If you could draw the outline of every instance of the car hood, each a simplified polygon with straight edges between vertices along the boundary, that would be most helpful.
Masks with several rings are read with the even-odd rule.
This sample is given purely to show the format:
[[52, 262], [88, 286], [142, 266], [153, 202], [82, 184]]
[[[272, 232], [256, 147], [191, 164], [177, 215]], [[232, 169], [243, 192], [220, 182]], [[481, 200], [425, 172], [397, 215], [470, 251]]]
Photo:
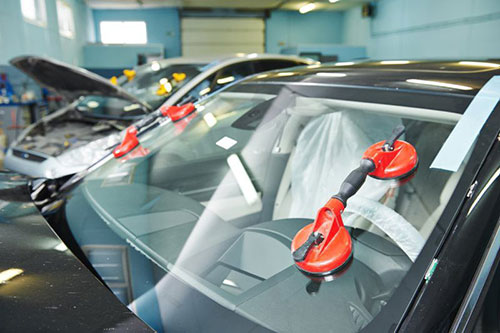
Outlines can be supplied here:
[[152, 332], [153, 330], [137, 317], [123, 304], [78, 260], [55, 233], [32, 202], [27, 185], [27, 178], [10, 172], [0, 172], [0, 254], [0, 292], [0, 319], [3, 331], [77, 331], [128, 330], [136, 332]]
[[16, 67], [34, 80], [39, 84], [45, 87], [56, 91], [64, 96], [69, 100], [73, 100], [81, 96], [90, 95], [95, 95], [121, 98], [141, 105], [150, 110], [152, 109], [146, 102], [142, 101], [119, 86], [113, 84], [108, 80], [96, 74], [82, 68], [47, 58], [35, 56], [20, 56], [10, 60], [10, 64]]

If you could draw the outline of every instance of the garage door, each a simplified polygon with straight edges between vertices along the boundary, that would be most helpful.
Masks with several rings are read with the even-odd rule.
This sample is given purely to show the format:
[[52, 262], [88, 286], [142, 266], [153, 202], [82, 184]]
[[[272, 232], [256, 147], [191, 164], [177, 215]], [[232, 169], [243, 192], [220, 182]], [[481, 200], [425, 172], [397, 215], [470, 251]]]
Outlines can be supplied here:
[[264, 34], [265, 25], [263, 19], [255, 18], [182, 18], [182, 56], [218, 55], [242, 52], [244, 53], [264, 52], [265, 43]]

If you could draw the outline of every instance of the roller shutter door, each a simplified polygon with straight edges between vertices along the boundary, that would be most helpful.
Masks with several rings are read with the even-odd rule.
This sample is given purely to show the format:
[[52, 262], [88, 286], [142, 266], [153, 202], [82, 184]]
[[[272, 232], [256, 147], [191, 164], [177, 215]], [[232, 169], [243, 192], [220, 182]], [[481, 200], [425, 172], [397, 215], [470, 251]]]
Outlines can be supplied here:
[[181, 25], [182, 55], [187, 57], [191, 56], [210, 55], [221, 55], [241, 52], [245, 53], [264, 52], [265, 46], [264, 30], [265, 28], [264, 20], [257, 18], [182, 18]]

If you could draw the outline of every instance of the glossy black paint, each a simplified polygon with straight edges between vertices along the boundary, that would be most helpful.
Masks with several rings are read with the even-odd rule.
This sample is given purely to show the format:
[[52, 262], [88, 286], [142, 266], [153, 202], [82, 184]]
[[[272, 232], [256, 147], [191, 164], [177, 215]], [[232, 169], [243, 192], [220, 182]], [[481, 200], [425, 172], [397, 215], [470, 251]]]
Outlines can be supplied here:
[[478, 143], [479, 149], [489, 150], [489, 154], [485, 160], [471, 158], [468, 168], [469, 174], [481, 167], [470, 183], [477, 181], [477, 185], [472, 195], [463, 198], [463, 204], [453, 223], [446, 223], [445, 219], [441, 218], [436, 229], [433, 234], [443, 230], [447, 231], [441, 245], [434, 256], [440, 261], [431, 279], [427, 283], [423, 284], [417, 295], [418, 299], [410, 311], [408, 316], [402, 326], [402, 330], [416, 331], [417, 329], [427, 331], [437, 331], [449, 328], [461, 303], [500, 216], [498, 204], [500, 197], [500, 183], [497, 178], [488, 186], [488, 182], [500, 166], [500, 143], [497, 138], [500, 127], [500, 104], [496, 108], [483, 130]]
[[[348, 65], [325, 64], [319, 67], [315, 65], [288, 69], [283, 76], [283, 71], [268, 72], [266, 77], [259, 75], [243, 82], [248, 85], [267, 85], [270, 91], [277, 92], [285, 85], [291, 90], [297, 90], [308, 96], [316, 96], [319, 89], [326, 89], [331, 97], [340, 100], [387, 104], [433, 109], [459, 113], [463, 113], [472, 99], [483, 85], [494, 75], [500, 75], [500, 61], [486, 62], [490, 66], [481, 67], [477, 65], [462, 64], [458, 61], [413, 61], [407, 64], [395, 65], [383, 64], [377, 61]], [[456, 88], [418, 83], [412, 80], [426, 81], [456, 85]]]
[[2, 212], [0, 219], [0, 273], [11, 268], [23, 269], [23, 273], [0, 285], [0, 331], [5, 332], [59, 331], [68, 332], [121, 331], [140, 332], [152, 332], [153, 330], [138, 318], [124, 305], [69, 251], [57, 246], [63, 243], [50, 227], [31, 201], [25, 179], [12, 173], [0, 173], [0, 204]]

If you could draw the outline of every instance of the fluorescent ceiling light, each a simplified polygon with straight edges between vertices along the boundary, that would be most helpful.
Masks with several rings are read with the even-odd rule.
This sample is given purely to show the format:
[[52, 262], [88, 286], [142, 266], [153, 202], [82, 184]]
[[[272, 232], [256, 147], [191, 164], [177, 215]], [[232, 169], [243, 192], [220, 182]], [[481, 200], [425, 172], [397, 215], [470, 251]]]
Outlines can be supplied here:
[[475, 66], [482, 67], [499, 68], [500, 66], [500, 64], [484, 62], [466, 61], [460, 61], [459, 64], [464, 65]]
[[315, 9], [316, 5], [313, 3], [308, 3], [300, 8], [299, 11], [302, 15], [303, 14], [307, 13]]
[[233, 147], [237, 142], [237, 141], [227, 136], [225, 136], [216, 142], [216, 145], [226, 150], [227, 150]]
[[203, 118], [207, 124], [210, 128], [214, 126], [217, 122], [217, 121], [214, 115], [210, 112], [207, 112], [203, 117]]
[[347, 75], [344, 73], [336, 73], [324, 72], [320, 72], [315, 74], [318, 76], [325, 77], [344, 77]]
[[407, 60], [388, 60], [386, 61], [381, 61], [380, 64], [387, 65], [396, 65], [407, 64], [411, 62]]
[[234, 76], [227, 76], [229, 77], [225, 77], [217, 80], [217, 83], [220, 84], [226, 84], [235, 80]]
[[21, 269], [15, 268], [11, 268], [0, 272], [0, 284], [3, 284], [15, 277], [23, 273], [24, 271]]
[[227, 162], [231, 170], [246, 201], [249, 206], [259, 203], [260, 198], [254, 186], [239, 157], [235, 154], [231, 154], [227, 159]]
[[464, 90], [472, 90], [473, 88], [471, 87], [462, 85], [447, 83], [436, 81], [425, 80], [415, 79], [407, 79], [406, 81], [409, 83], [424, 85], [434, 86], [453, 89]]
[[352, 62], [338, 62], [334, 64], [336, 65], [334, 66], [346, 66], [353, 65], [356, 63]]

